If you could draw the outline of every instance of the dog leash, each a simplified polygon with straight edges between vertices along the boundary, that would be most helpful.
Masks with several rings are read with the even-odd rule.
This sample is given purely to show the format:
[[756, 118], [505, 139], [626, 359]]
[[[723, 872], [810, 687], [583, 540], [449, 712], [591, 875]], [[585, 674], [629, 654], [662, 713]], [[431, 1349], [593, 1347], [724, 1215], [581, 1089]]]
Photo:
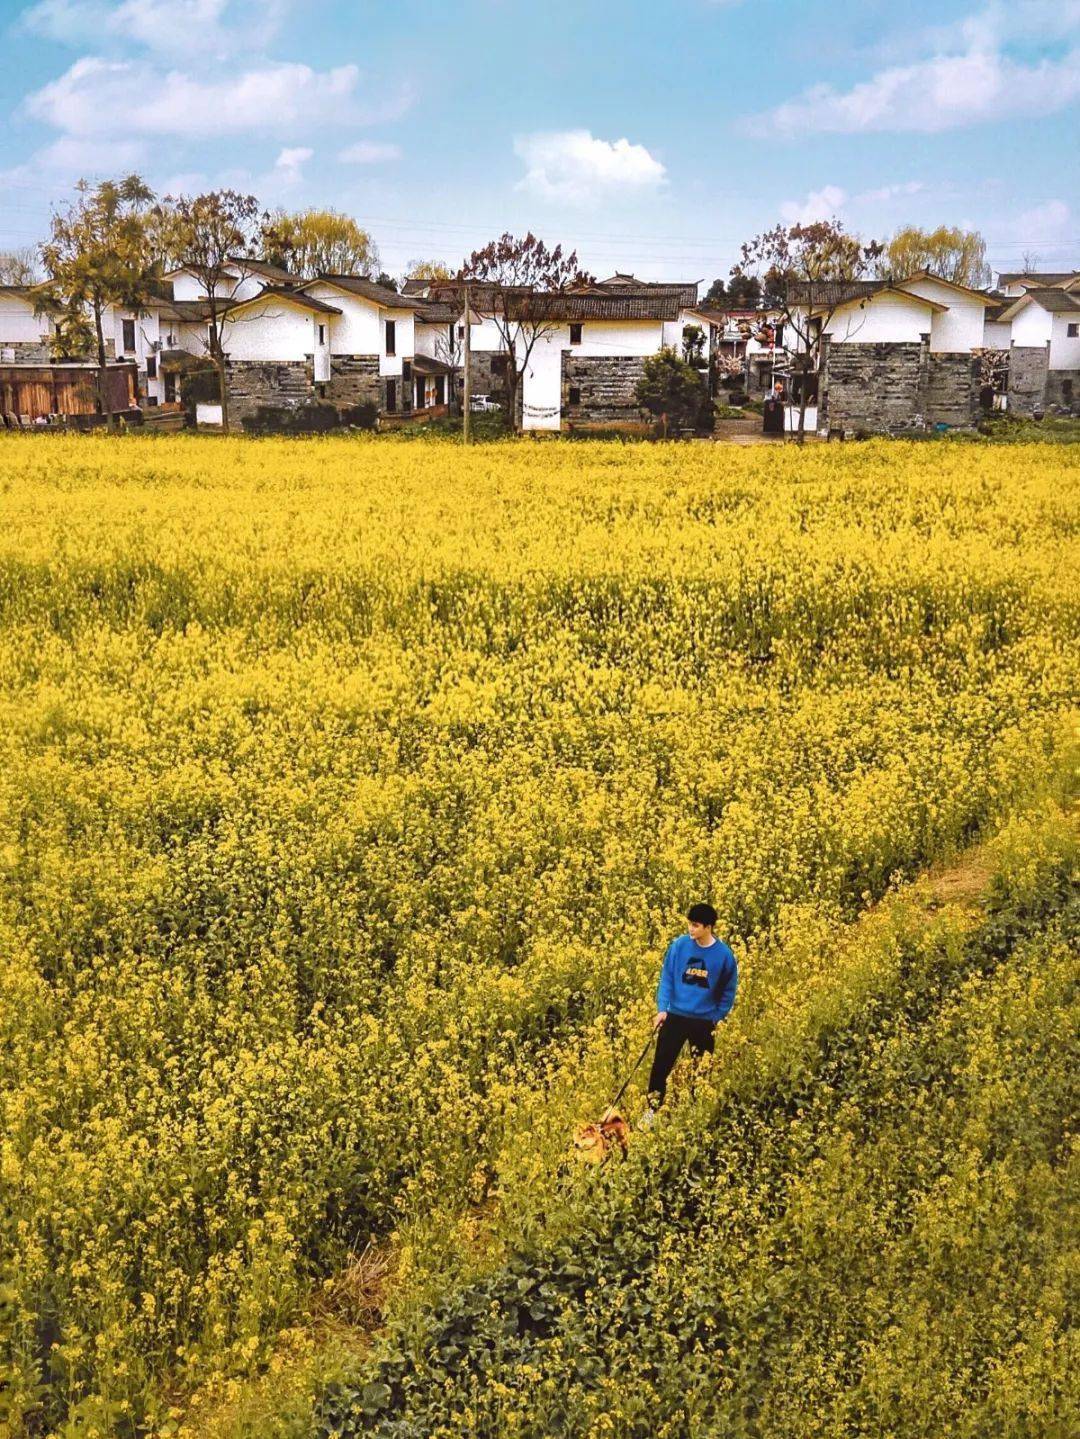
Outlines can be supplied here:
[[639, 1057], [616, 1095], [597, 1124], [602, 1124], [611, 1114], [622, 1097], [630, 1082], [649, 1050], [653, 1042], [655, 1031], [651, 1032]]

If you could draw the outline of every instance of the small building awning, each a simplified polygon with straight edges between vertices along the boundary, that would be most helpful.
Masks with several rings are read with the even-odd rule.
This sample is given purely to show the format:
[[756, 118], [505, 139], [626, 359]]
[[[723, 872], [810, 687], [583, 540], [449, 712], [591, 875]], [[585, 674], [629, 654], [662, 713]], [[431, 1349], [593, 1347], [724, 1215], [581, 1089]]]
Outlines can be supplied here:
[[212, 362], [208, 356], [200, 356], [183, 349], [175, 348], [168, 348], [158, 352], [158, 360], [160, 369], [180, 372], [211, 367]]
[[451, 375], [452, 367], [441, 361], [425, 355], [414, 355], [412, 363], [414, 372], [424, 375]]

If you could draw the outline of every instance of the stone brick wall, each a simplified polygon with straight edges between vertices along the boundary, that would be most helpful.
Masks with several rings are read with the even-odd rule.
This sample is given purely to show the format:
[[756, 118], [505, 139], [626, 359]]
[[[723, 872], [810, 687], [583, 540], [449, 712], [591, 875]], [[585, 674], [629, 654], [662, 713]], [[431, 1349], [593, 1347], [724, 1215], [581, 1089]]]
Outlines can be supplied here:
[[929, 342], [834, 343], [826, 336], [822, 344], [819, 427], [893, 434], [926, 427], [929, 378]]
[[1080, 415], [1080, 368], [1071, 370], [1049, 370], [1046, 377], [1045, 401], [1047, 410], [1076, 415]]
[[314, 402], [313, 367], [310, 359], [306, 361], [272, 362], [227, 360], [227, 381], [231, 420], [238, 423], [262, 404], [293, 408]]
[[975, 425], [980, 417], [979, 400], [979, 361], [968, 352], [931, 352], [928, 357], [925, 415], [929, 424], [943, 423], [956, 427], [970, 427]]
[[372, 402], [382, 408], [384, 400], [379, 375], [379, 359], [377, 355], [333, 355], [331, 359], [331, 378], [326, 387], [326, 398], [335, 404], [351, 406], [365, 402]]
[[470, 357], [470, 376], [473, 395], [487, 395], [492, 399], [505, 404], [507, 391], [505, 376], [505, 367], [509, 362], [508, 357], [497, 352], [481, 351], [473, 351]]
[[[644, 375], [644, 356], [587, 356], [564, 350], [562, 356], [562, 412], [564, 423], [601, 424], [608, 422], [637, 421], [645, 417], [636, 400], [635, 391], [637, 383]], [[580, 400], [574, 404], [570, 402], [570, 388], [580, 390]]]
[[[410, 378], [405, 380], [404, 375], [382, 377], [380, 381], [379, 407], [380, 413], [397, 414], [410, 414], [414, 407], [415, 385], [415, 373], [410, 367]], [[388, 391], [390, 382], [396, 382], [396, 403], [394, 411], [390, 411], [388, 403]]]
[[1033, 347], [1014, 347], [1010, 349], [1008, 391], [1008, 410], [1013, 413], [1030, 416], [1036, 409], [1043, 409], [1046, 402], [1049, 350], [1047, 346]]
[[32, 364], [46, 364], [50, 362], [50, 349], [47, 341], [12, 341], [6, 342], [0, 341], [0, 352], [13, 351], [12, 358], [3, 358], [3, 363]]

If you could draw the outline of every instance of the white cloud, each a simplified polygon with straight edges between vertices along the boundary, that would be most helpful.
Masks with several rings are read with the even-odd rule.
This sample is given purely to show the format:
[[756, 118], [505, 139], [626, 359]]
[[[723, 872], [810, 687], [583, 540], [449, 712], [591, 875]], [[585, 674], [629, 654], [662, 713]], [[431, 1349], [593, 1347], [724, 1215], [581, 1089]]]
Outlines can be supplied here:
[[314, 150], [309, 147], [286, 147], [281, 150], [274, 164], [274, 174], [279, 183], [290, 185], [296, 184], [304, 180], [302, 166], [314, 156]]
[[25, 103], [29, 114], [59, 130], [78, 137], [158, 135], [199, 138], [241, 133], [283, 135], [327, 124], [368, 123], [380, 118], [396, 118], [409, 101], [404, 93], [369, 106], [358, 97], [359, 69], [351, 64], [320, 72], [300, 63], [266, 62], [259, 67], [207, 79], [179, 70], [163, 71], [145, 61], [113, 61], [87, 56], [75, 62], [62, 76], [31, 95]]
[[868, 204], [879, 203], [888, 203], [894, 199], [920, 193], [926, 188], [922, 181], [908, 181], [889, 184], [861, 192], [855, 198], [855, 202]]
[[1075, 249], [1073, 222], [1069, 205], [1060, 199], [1052, 199], [1023, 211], [1001, 227], [1003, 232], [1013, 236], [1033, 252], [1043, 251], [1043, 268], [1053, 268], [1058, 252]]
[[780, 207], [780, 217], [785, 224], [806, 224], [842, 216], [844, 212], [872, 207], [890, 206], [893, 202], [926, 191], [924, 182], [917, 180], [895, 182], [850, 194], [840, 186], [827, 184], [817, 190], [811, 190], [803, 199], [784, 201]]
[[52, 186], [61, 187], [81, 178], [91, 180], [122, 175], [141, 168], [148, 157], [147, 146], [138, 140], [86, 140], [69, 136], [62, 136], [33, 152], [26, 162], [0, 173], [0, 190], [16, 190], [23, 187], [40, 188], [43, 178]]
[[748, 122], [754, 132], [793, 137], [814, 133], [852, 133], [893, 131], [938, 132], [961, 126], [1019, 116], [1042, 116], [1064, 108], [1080, 98], [1080, 48], [1058, 58], [1047, 57], [1030, 64], [1014, 60], [980, 39], [965, 54], [939, 55], [908, 65], [891, 67], [841, 93], [828, 84], [815, 85], [801, 95]]
[[614, 192], [631, 190], [642, 191], [656, 188], [665, 179], [665, 167], [643, 146], [624, 138], [611, 142], [594, 137], [588, 130], [544, 132], [515, 138], [514, 152], [526, 163], [527, 171], [516, 187], [545, 199], [575, 204], [588, 201], [602, 194], [610, 197]]
[[119, 0], [40, 0], [22, 16], [22, 28], [68, 45], [99, 44], [111, 37], [165, 54], [198, 54], [201, 58], [233, 52], [241, 47], [259, 49], [276, 33], [292, 0]]
[[365, 140], [361, 140], [339, 151], [337, 157], [341, 162], [359, 164], [372, 164], [390, 161], [400, 158], [401, 152], [400, 147], [395, 144]]
[[810, 224], [817, 221], [831, 219], [838, 215], [849, 197], [842, 188], [832, 185], [826, 185], [819, 190], [812, 191], [801, 201], [786, 201], [780, 207], [781, 217], [785, 224]]

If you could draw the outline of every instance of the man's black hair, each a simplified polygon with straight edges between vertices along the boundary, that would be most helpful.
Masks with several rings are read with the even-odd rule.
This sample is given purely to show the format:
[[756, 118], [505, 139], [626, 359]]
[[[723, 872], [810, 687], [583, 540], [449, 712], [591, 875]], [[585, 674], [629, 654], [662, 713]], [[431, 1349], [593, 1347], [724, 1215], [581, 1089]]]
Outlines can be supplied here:
[[706, 903], [698, 903], [691, 906], [687, 913], [688, 920], [710, 927], [714, 927], [718, 918], [717, 911], [710, 905]]

